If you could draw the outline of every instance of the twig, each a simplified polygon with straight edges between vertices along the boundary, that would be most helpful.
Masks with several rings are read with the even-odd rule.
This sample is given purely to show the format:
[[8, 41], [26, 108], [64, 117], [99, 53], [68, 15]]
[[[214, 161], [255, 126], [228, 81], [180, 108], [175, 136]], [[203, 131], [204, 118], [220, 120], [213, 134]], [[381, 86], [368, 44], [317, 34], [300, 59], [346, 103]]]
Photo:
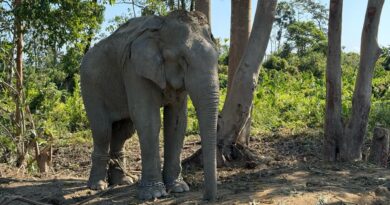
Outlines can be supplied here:
[[14, 137], [10, 131], [2, 124], [0, 124], [1, 127], [7, 132], [10, 137], [14, 138]]
[[11, 92], [12, 90], [13, 94], [17, 94], [18, 92], [13, 86], [3, 81], [0, 81], [1, 84], [5, 85], [5, 87], [7, 87]]

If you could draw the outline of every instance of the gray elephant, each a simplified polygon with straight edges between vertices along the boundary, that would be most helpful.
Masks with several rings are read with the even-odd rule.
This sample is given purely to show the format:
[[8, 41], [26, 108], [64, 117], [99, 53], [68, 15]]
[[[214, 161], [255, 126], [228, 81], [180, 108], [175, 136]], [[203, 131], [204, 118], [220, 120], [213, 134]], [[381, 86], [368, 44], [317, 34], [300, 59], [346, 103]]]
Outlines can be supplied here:
[[[81, 66], [81, 86], [85, 107], [92, 131], [94, 148], [92, 155], [92, 165], [88, 185], [92, 189], [99, 190], [107, 188], [106, 178], [109, 185], [130, 183], [118, 164], [109, 163], [110, 159], [117, 158], [124, 160], [122, 149], [125, 142], [136, 130], [139, 137], [142, 161], [142, 176], [139, 183], [138, 194], [139, 199], [148, 199], [161, 197], [167, 195], [167, 191], [176, 192], [189, 191], [189, 186], [182, 180], [180, 158], [187, 121], [187, 93], [195, 105], [199, 123], [203, 154], [205, 183], [204, 196], [205, 200], [214, 200], [216, 196], [216, 136], [219, 93], [219, 86], [217, 70], [217, 53], [206, 18], [202, 13], [194, 12], [176, 11], [164, 17], [152, 16], [131, 19], [112, 34], [89, 50], [83, 59]], [[164, 164], [161, 172], [159, 151], [160, 107], [164, 107]]]

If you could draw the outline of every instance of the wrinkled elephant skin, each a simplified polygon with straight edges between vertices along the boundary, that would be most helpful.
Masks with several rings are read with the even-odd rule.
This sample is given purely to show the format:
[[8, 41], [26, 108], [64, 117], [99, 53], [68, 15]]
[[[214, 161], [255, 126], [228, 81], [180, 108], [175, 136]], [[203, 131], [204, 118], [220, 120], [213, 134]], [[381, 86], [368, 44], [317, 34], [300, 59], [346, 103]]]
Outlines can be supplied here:
[[[189, 190], [187, 183], [181, 178], [181, 165], [180, 158], [187, 121], [187, 94], [194, 103], [198, 115], [204, 162], [204, 171], [205, 179], [204, 198], [213, 201], [216, 197], [216, 134], [218, 103], [218, 93], [217, 54], [206, 18], [202, 13], [194, 12], [176, 11], [164, 17], [150, 16], [131, 19], [112, 34], [89, 50], [83, 59], [81, 67], [81, 84], [82, 94], [93, 137], [92, 165], [88, 185], [92, 189], [100, 190], [114, 184], [133, 184], [133, 179], [125, 175], [121, 168], [125, 161], [122, 149], [125, 142], [136, 130], [140, 140], [142, 163], [142, 175], [139, 183], [138, 194], [139, 199], [150, 199], [166, 196], [168, 192], [184, 192]], [[159, 135], [161, 122], [160, 115], [160, 107], [164, 107], [164, 164], [161, 172], [159, 150]]]

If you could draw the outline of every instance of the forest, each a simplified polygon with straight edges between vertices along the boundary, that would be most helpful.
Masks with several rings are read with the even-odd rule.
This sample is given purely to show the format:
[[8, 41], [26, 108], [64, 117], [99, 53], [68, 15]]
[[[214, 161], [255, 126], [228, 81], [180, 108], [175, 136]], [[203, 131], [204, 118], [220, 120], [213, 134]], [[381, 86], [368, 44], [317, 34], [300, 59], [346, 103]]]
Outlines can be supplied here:
[[[369, 0], [366, 19], [370, 17], [369, 5], [379, 10], [372, 24], [368, 24], [366, 42], [362, 31], [362, 47], [360, 53], [345, 51], [337, 37], [341, 24], [337, 19], [342, 13], [342, 0], [331, 0], [326, 4], [313, 0], [281, 0], [259, 1], [255, 18], [251, 20], [250, 1], [232, 1], [231, 18], [230, 39], [213, 38], [218, 54], [219, 102], [218, 137], [218, 204], [390, 204], [389, 148], [390, 108], [390, 45], [380, 45], [379, 52], [375, 50], [379, 19], [384, 0]], [[108, 36], [131, 18], [150, 15], [165, 16], [176, 10], [199, 11], [210, 17], [210, 0], [1, 0], [0, 8], [0, 204], [137, 204], [141, 203], [174, 204], [202, 204], [203, 176], [200, 159], [199, 124], [194, 104], [189, 98], [187, 126], [183, 154], [183, 176], [191, 189], [190, 193], [179, 193], [147, 203], [136, 199], [136, 185], [115, 187], [102, 191], [90, 191], [85, 186], [91, 164], [90, 160], [93, 144], [90, 126], [84, 107], [80, 84], [80, 67], [83, 57], [95, 44]], [[128, 163], [124, 168], [131, 176], [139, 177], [141, 170], [141, 157], [138, 139], [134, 136], [124, 145]], [[112, 19], [104, 19], [105, 8], [124, 5], [129, 7], [127, 15], [118, 15]], [[245, 81], [239, 71], [248, 68], [254, 78]], [[230, 113], [235, 102], [246, 107], [239, 113]], [[240, 82], [246, 82], [254, 86], [248, 89]], [[359, 128], [358, 134], [353, 130], [355, 125]], [[267, 6], [275, 11], [265, 12]], [[360, 86], [365, 93], [358, 93]], [[107, 26], [103, 26], [104, 20], [109, 22]], [[360, 100], [368, 104], [358, 105]], [[378, 53], [375, 57], [369, 53]]]

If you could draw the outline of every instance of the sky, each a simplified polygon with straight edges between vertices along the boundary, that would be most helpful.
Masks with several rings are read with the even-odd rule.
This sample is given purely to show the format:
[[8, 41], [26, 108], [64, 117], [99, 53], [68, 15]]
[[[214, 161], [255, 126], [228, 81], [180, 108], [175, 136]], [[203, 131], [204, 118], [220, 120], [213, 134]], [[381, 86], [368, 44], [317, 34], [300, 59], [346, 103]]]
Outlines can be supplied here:
[[[342, 45], [345, 49], [345, 51], [350, 51], [359, 52], [360, 48], [360, 41], [366, 8], [368, 0], [344, 0], [343, 11]], [[231, 0], [211, 0], [211, 27], [213, 35], [217, 38], [229, 38], [230, 34], [230, 22]], [[390, 1], [385, 1], [382, 11], [380, 24], [378, 38], [379, 46], [390, 46]], [[108, 21], [118, 15], [125, 15], [128, 13], [129, 5], [121, 4], [111, 6], [107, 4], [105, 12], [105, 21], [103, 24], [103, 28], [108, 25]], [[252, 0], [252, 20], [254, 16], [257, 4], [257, 0]], [[329, 3], [329, 0], [320, 0], [320, 2], [328, 7]]]

